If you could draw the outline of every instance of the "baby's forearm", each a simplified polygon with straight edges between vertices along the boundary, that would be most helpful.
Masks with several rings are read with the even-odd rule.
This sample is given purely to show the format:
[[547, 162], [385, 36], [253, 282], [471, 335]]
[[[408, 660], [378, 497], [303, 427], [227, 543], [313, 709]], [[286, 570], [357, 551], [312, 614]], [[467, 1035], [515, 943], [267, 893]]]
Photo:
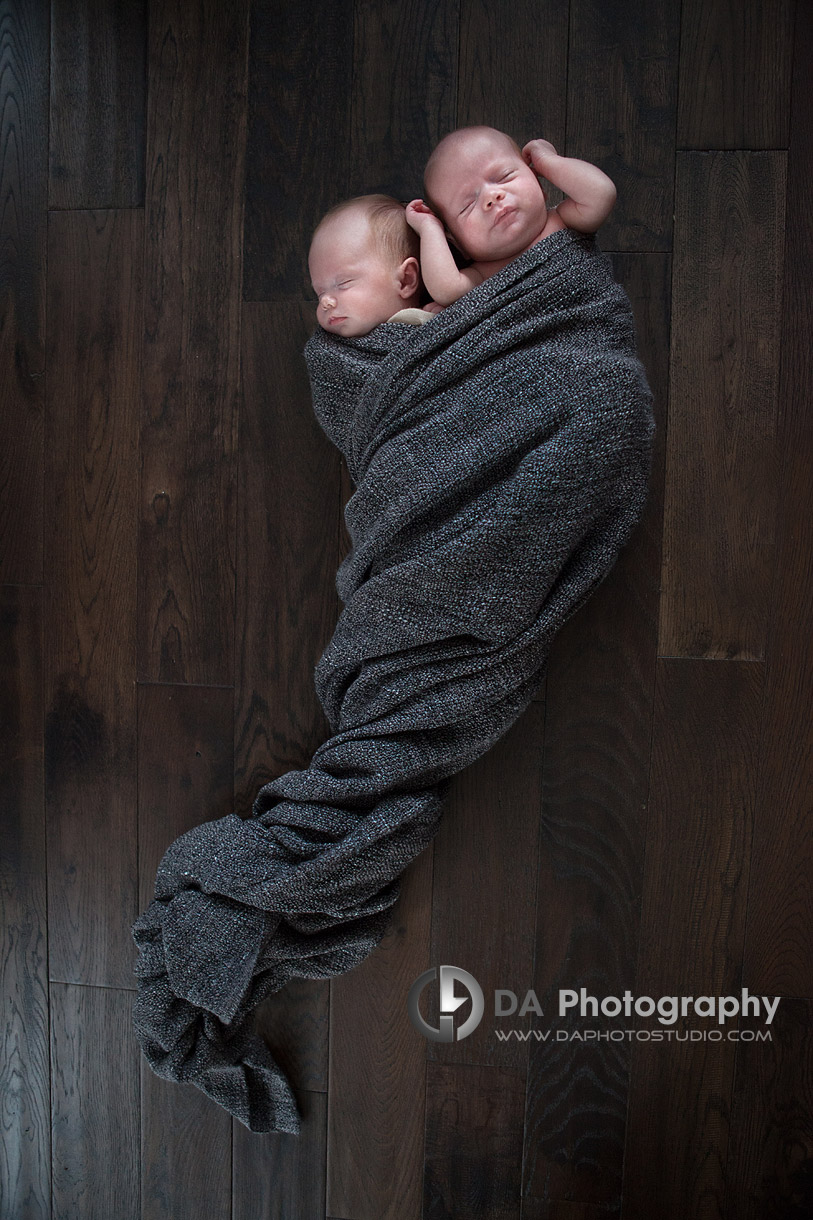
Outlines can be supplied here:
[[604, 221], [615, 203], [617, 193], [614, 183], [604, 172], [595, 165], [580, 159], [567, 157], [556, 154], [548, 154], [540, 171], [548, 180], [565, 193], [567, 197], [556, 209], [566, 223], [570, 223], [567, 216], [568, 210], [573, 218], [587, 224], [593, 221], [598, 224]]
[[434, 224], [423, 228], [420, 234], [420, 251], [421, 273], [425, 287], [434, 301], [443, 306], [451, 304], [466, 292], [472, 285], [470, 280], [463, 276], [457, 266], [441, 226]]

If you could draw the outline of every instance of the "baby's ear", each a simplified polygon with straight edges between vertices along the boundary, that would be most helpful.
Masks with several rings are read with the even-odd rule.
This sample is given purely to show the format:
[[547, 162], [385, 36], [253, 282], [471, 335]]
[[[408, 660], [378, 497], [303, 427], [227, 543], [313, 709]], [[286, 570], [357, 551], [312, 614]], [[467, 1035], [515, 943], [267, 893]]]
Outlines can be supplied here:
[[408, 293], [413, 294], [418, 290], [421, 282], [420, 277], [420, 268], [418, 259], [413, 256], [409, 256], [401, 265], [399, 269], [399, 275], [402, 293]]

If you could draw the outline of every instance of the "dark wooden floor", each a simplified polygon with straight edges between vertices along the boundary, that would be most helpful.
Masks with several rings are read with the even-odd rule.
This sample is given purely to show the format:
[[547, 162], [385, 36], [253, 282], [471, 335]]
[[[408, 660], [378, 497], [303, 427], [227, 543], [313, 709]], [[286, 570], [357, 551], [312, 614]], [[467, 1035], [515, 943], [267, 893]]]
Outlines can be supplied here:
[[[3, 991], [0, 1187], [3, 1219], [376, 1220], [796, 1220], [813, 1215], [813, 634], [813, 365], [810, 339], [813, 7], [804, 0], [314, 1], [310, 4], [6, 0], [0, 7], [2, 162], [0, 513]], [[598, 163], [618, 184], [618, 206], [599, 236], [632, 300], [660, 427], [648, 513], [611, 577], [556, 641], [544, 692], [493, 751], [456, 779], [438, 838], [408, 871], [390, 933], [363, 966], [331, 982], [291, 984], [264, 1006], [261, 1026], [294, 1079], [305, 1121], [301, 1137], [251, 1134], [192, 1088], [161, 1082], [141, 1061], [131, 1027], [134, 951], [129, 926], [148, 902], [159, 856], [186, 827], [249, 807], [262, 782], [306, 762], [328, 732], [313, 690], [313, 670], [340, 612], [333, 577], [347, 546], [341, 511], [351, 484], [311, 412], [301, 348], [314, 322], [304, 276], [308, 234], [322, 212], [343, 195], [381, 188], [411, 198], [432, 143], [453, 125], [483, 121]], [[467, 968], [485, 989], [535, 990], [547, 1015], [516, 1028], [634, 1029], [626, 1040], [499, 1041], [490, 1012], [473, 1035], [452, 1045], [425, 1042], [407, 1021], [406, 996], [415, 977], [439, 962]], [[558, 1021], [557, 990], [585, 986], [592, 995], [781, 995], [770, 1041], [645, 1041], [652, 1018]], [[751, 1016], [727, 1024], [735, 1032], [766, 1030]], [[715, 1030], [710, 1018], [686, 1019], [683, 1030]]]

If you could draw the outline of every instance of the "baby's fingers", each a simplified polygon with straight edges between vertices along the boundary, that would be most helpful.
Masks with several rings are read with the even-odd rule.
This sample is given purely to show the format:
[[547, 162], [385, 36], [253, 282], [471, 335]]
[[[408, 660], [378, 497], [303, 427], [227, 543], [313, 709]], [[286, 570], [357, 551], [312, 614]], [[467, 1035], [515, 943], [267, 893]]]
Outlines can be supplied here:
[[554, 146], [550, 141], [542, 138], [538, 138], [530, 141], [525, 145], [522, 151], [523, 157], [529, 165], [533, 165], [533, 160], [534, 156], [541, 158], [547, 155], [558, 155]]

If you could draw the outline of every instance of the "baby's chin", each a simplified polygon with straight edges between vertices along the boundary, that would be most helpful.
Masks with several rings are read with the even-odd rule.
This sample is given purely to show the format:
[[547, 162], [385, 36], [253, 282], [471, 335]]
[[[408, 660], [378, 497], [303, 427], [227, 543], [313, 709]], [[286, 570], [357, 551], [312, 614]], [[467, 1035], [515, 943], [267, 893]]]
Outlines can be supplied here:
[[341, 335], [343, 337], [358, 337], [368, 333], [371, 328], [353, 320], [348, 318], [334, 323], [333, 324], [319, 320], [319, 325], [328, 333]]
[[487, 264], [512, 259], [517, 257], [528, 249], [537, 238], [518, 234], [514, 240], [504, 242], [485, 248], [477, 255], [473, 257], [475, 262]]
[[362, 320], [349, 318], [333, 324], [326, 323], [319, 320], [319, 325], [328, 333], [338, 334], [343, 337], [364, 337], [378, 326], [385, 322], [391, 314], [397, 311], [397, 307], [391, 310], [384, 316], [378, 318]]

